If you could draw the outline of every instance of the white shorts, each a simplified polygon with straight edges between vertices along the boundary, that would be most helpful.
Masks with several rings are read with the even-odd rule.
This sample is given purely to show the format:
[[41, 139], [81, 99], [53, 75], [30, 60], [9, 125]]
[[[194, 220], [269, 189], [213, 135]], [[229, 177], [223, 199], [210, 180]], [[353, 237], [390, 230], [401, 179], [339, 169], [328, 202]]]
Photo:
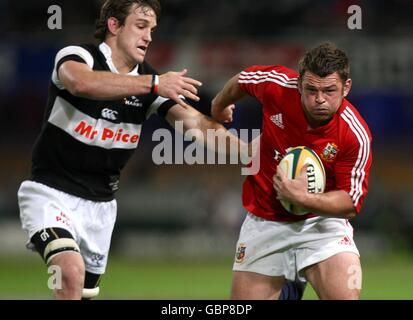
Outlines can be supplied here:
[[340, 252], [353, 252], [359, 256], [359, 252], [353, 240], [353, 229], [347, 219], [316, 217], [293, 223], [269, 221], [248, 213], [240, 232], [233, 270], [253, 272], [270, 276], [283, 276], [289, 280], [297, 280], [306, 281], [303, 269], [309, 266], [322, 261]]
[[18, 199], [20, 210], [20, 216], [22, 227], [26, 232], [29, 238], [27, 247], [32, 250], [34, 247], [30, 240], [35, 233], [46, 228], [63, 228], [70, 232], [79, 246], [81, 254], [84, 260], [86, 271], [98, 274], [103, 274], [106, 268], [111, 238], [116, 218], [117, 206], [116, 199], [109, 202], [97, 202], [84, 199], [74, 196], [39, 183], [31, 181], [25, 181], [21, 184], [18, 194]]

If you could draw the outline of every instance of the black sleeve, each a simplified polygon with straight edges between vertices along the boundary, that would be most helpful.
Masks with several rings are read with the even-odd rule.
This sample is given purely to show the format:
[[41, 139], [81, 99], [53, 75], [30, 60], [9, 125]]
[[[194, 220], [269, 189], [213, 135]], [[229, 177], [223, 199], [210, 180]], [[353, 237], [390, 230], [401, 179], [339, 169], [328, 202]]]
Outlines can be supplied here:
[[165, 118], [168, 112], [173, 106], [177, 104], [178, 103], [173, 100], [169, 99], [168, 100], [164, 102], [164, 103], [160, 105], [157, 111], [158, 116]]
[[67, 61], [74, 61], [86, 64], [86, 61], [82, 58], [79, 56], [75, 54], [73, 54], [65, 56], [57, 62], [56, 67], [56, 71], [57, 73], [59, 69], [62, 64]]

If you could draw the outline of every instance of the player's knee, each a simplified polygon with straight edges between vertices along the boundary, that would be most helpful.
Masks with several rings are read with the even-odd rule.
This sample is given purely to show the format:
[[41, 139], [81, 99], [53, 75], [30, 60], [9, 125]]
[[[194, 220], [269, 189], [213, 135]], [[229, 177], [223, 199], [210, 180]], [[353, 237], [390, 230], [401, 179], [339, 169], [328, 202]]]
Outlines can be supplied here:
[[67, 238], [52, 240], [46, 247], [44, 251], [44, 258], [48, 265], [53, 265], [58, 266], [61, 270], [62, 281], [65, 288], [77, 287], [82, 288], [83, 286], [85, 274], [85, 269], [83, 260], [79, 252], [79, 247], [73, 239]]
[[72, 264], [74, 265], [67, 265], [62, 268], [62, 280], [66, 285], [66, 287], [71, 287], [73, 286], [82, 288], [84, 284], [84, 278], [85, 280], [84, 272], [84, 268], [82, 265], [76, 264]]
[[84, 282], [84, 266], [80, 256], [80, 263], [78, 258], [73, 259], [73, 255], [69, 256], [61, 254], [51, 260], [51, 265], [59, 266], [60, 270], [60, 282], [59, 286], [55, 287], [54, 294], [57, 299], [80, 299]]

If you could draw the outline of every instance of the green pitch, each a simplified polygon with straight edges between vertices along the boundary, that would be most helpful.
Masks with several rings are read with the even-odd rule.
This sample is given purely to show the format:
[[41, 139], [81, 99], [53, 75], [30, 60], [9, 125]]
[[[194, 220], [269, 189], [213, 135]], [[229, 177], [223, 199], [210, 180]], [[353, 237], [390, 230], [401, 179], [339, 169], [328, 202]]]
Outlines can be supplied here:
[[[100, 299], [227, 299], [229, 295], [231, 278], [231, 260], [215, 260], [211, 259], [193, 260], [164, 259], [160, 260], [150, 260], [142, 258], [133, 260], [129, 259], [123, 259], [112, 256], [108, 268], [106, 276], [102, 279]], [[377, 259], [363, 260], [363, 286], [362, 299], [413, 299], [413, 258], [399, 255]], [[48, 274], [39, 257], [30, 253], [20, 257], [0, 257], [0, 299], [47, 299], [51, 298], [51, 292], [47, 287]], [[314, 292], [309, 285], [305, 293], [305, 299], [317, 299]]]

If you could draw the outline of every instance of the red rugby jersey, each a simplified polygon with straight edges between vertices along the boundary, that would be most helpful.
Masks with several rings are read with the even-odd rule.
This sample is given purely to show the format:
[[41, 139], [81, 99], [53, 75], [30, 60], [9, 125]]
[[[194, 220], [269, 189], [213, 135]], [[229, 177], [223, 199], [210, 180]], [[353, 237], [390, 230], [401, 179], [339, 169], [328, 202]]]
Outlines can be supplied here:
[[297, 88], [298, 73], [288, 68], [281, 66], [253, 66], [240, 73], [239, 84], [241, 89], [261, 102], [263, 110], [263, 119], [260, 152], [260, 169], [258, 173], [247, 177], [243, 186], [243, 205], [249, 212], [268, 220], [293, 222], [306, 219], [316, 215], [312, 213], [301, 216], [294, 215], [286, 211], [276, 197], [272, 179], [280, 160], [288, 148], [302, 145], [310, 147], [318, 154], [324, 165], [326, 173], [326, 192], [334, 190], [343, 190], [349, 193], [356, 209], [359, 214], [367, 192], [369, 172], [372, 160], [371, 143], [372, 139], [370, 131], [366, 123], [353, 105], [344, 99], [336, 114], [327, 125], [313, 129], [308, 129], [308, 124], [301, 105], [300, 94]]

